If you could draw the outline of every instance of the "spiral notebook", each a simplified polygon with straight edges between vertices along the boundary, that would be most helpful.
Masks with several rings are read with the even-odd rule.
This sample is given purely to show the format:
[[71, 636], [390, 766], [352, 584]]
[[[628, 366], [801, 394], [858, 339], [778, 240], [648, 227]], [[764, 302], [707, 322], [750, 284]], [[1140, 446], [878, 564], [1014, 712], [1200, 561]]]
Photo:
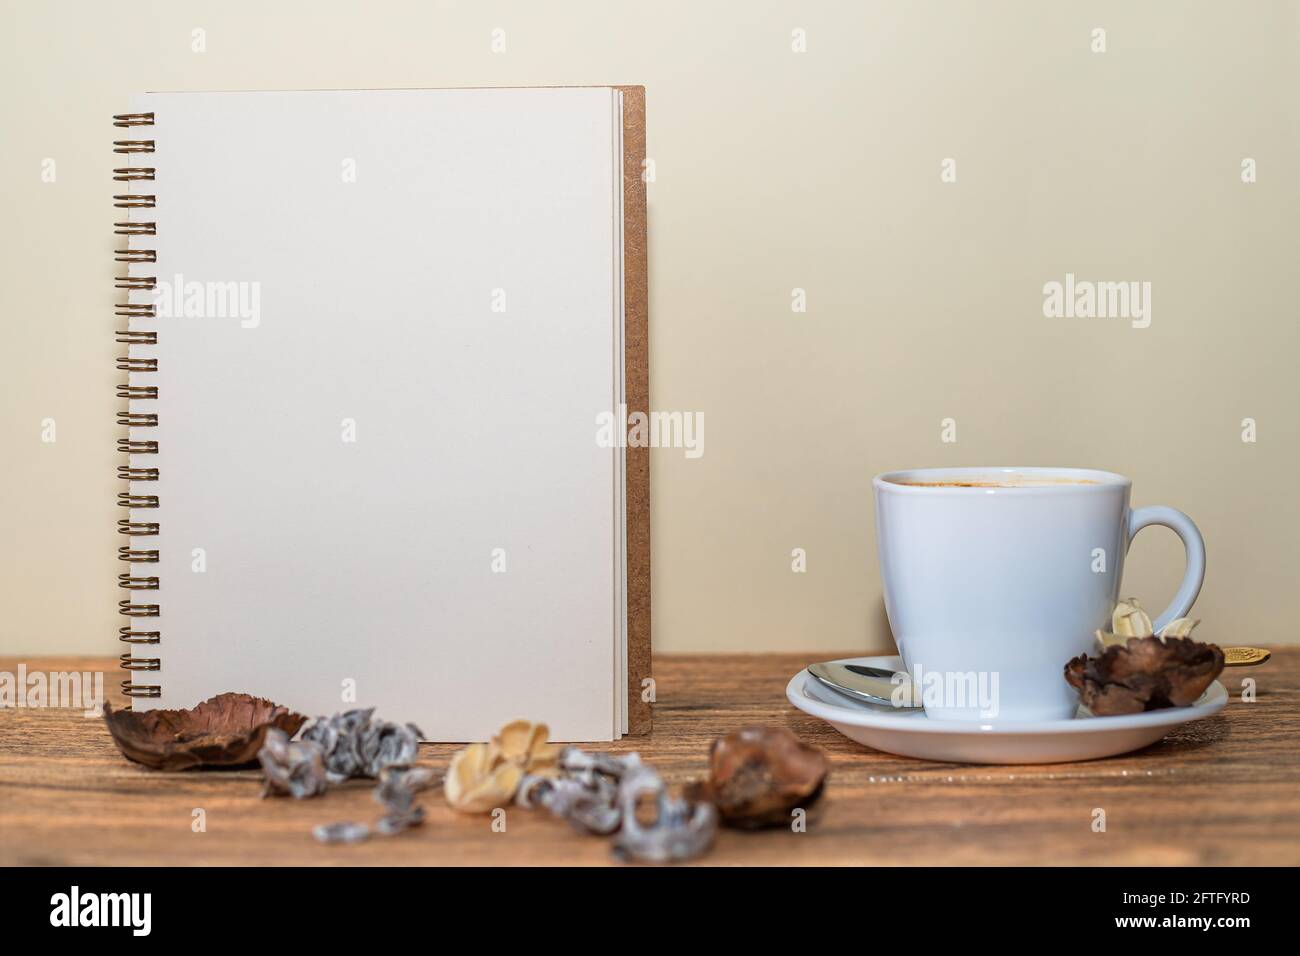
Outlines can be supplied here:
[[[625, 448], [626, 409], [647, 404], [644, 91], [640, 86], [525, 89], [179, 93], [145, 93], [115, 118], [121, 274], [119, 424], [125, 426], [121, 534], [124, 689], [137, 708], [185, 708], [222, 691], [248, 692], [313, 715], [372, 705], [387, 719], [416, 722], [431, 741], [479, 740], [516, 716], [546, 721], [556, 740], [608, 740], [649, 729], [650, 668], [648, 463], [645, 448]], [[622, 423], [620, 439], [608, 441], [610, 421]]]

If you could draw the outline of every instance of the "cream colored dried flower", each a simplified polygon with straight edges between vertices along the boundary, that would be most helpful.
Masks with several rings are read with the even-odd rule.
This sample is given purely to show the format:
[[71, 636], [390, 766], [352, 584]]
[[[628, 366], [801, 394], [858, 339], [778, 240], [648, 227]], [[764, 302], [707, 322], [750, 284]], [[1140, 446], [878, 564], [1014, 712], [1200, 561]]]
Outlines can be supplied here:
[[1135, 598], [1126, 598], [1117, 603], [1112, 616], [1112, 633], [1117, 637], [1127, 638], [1132, 637], [1148, 637], [1153, 635], [1153, 629], [1151, 620]]
[[1162, 640], [1171, 637], [1185, 638], [1190, 636], [1194, 628], [1201, 623], [1199, 619], [1185, 617], [1173, 620], [1160, 631], [1159, 636]]
[[536, 775], [547, 775], [556, 771], [561, 746], [548, 743], [549, 727], [543, 723], [534, 723], [524, 720], [516, 720], [504, 726], [494, 738], [491, 745], [503, 760], [515, 763], [528, 773]]
[[515, 763], [497, 762], [494, 767], [490, 744], [475, 743], [458, 752], [452, 759], [444, 784], [444, 791], [448, 804], [455, 809], [466, 812], [488, 812], [511, 802], [523, 775], [521, 768]]
[[[1130, 638], [1142, 638], [1154, 636], [1153, 626], [1150, 618], [1142, 608], [1136, 598], [1125, 598], [1118, 602], [1112, 615], [1112, 624], [1110, 633], [1099, 629], [1095, 633], [1098, 642], [1103, 649], [1108, 646], [1125, 644]], [[1162, 640], [1172, 637], [1188, 637], [1200, 621], [1196, 619], [1183, 617], [1174, 620], [1162, 628], [1158, 636]]]
[[453, 757], [444, 784], [444, 792], [449, 805], [463, 812], [489, 812], [512, 801], [525, 774], [548, 776], [557, 773], [560, 747], [548, 743], [549, 729], [546, 724], [517, 720], [508, 724], [488, 743], [471, 744]]

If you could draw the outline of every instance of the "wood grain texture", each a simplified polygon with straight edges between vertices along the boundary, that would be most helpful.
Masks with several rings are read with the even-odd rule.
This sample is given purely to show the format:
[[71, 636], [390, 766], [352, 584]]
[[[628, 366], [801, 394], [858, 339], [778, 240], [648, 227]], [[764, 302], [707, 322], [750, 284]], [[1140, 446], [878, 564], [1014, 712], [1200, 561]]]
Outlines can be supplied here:
[[[746, 724], [782, 725], [827, 750], [833, 767], [825, 812], [806, 832], [722, 833], [706, 864], [896, 864], [1300, 864], [1300, 754], [1294, 740], [1300, 724], [1300, 648], [1286, 648], [1261, 667], [1229, 669], [1223, 678], [1233, 698], [1221, 715], [1175, 729], [1165, 740], [1135, 754], [1093, 762], [1045, 766], [992, 767], [920, 762], [864, 749], [786, 704], [783, 686], [808, 659], [791, 655], [657, 658], [658, 699], [652, 735], [606, 746], [615, 751], [638, 750], [673, 783], [701, 774], [711, 739]], [[456, 815], [435, 791], [424, 795], [429, 819], [419, 830], [354, 846], [318, 846], [309, 834], [312, 825], [341, 820], [373, 821], [379, 816], [366, 782], [353, 782], [316, 800], [261, 799], [257, 771], [162, 773], [130, 764], [117, 753], [101, 721], [64, 709], [0, 709], [0, 863], [7, 864], [489, 864], [611, 864], [607, 840], [578, 835], [543, 811], [509, 810], [506, 833], [492, 833], [489, 817]], [[115, 660], [27, 659], [28, 671], [102, 670], [115, 688]], [[422, 745], [421, 762], [445, 768], [453, 745]], [[1239, 699], [1243, 678], [1255, 679], [1258, 697], [1252, 704]], [[1091, 832], [1092, 812], [1100, 806], [1107, 814], [1106, 833]], [[206, 811], [206, 832], [192, 833], [193, 809]], [[17, 659], [0, 659], [0, 671], [16, 672]]]

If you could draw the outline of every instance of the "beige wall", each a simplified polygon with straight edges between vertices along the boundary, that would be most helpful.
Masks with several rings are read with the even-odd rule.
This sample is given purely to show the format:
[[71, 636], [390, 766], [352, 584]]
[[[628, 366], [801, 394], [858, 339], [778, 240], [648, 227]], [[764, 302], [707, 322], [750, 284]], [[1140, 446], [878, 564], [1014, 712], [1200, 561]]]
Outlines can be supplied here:
[[[555, 3], [45, 3], [5, 0], [0, 55], [5, 147], [0, 152], [8, 226], [3, 237], [4, 395], [0, 421], [3, 624], [0, 652], [117, 652], [113, 390], [110, 116], [137, 90], [641, 83], [647, 86], [650, 142], [652, 395], [655, 408], [705, 413], [705, 456], [658, 450], [653, 460], [655, 638], [660, 651], [850, 648], [887, 642], [874, 549], [869, 477], [885, 468], [945, 464], [1062, 464], [1118, 469], [1135, 479], [1134, 504], [1167, 503], [1190, 512], [1206, 536], [1210, 566], [1199, 610], [1206, 637], [1264, 645], [1296, 641], [1297, 477], [1297, 215], [1300, 211], [1300, 4], [1292, 3]], [[1138, 330], [1122, 319], [1046, 319], [1041, 287], [1070, 271], [1084, 279], [1152, 282], [1152, 325]], [[1163, 607], [1182, 571], [1174, 536], [1151, 531], [1137, 539], [1125, 590]], [[807, 549], [808, 573], [791, 573], [791, 549]], [[1241, 183], [1242, 158], [1258, 161], [1258, 183]], [[940, 442], [940, 420], [956, 419], [957, 443]], [[1092, 28], [1106, 29], [1106, 53], [1089, 52]], [[490, 53], [490, 30], [506, 30], [507, 52]], [[940, 162], [956, 159], [957, 183], [940, 182]], [[191, 52], [191, 29], [206, 29], [207, 52]], [[807, 313], [790, 311], [793, 288], [806, 289]], [[791, 52], [793, 29], [807, 30], [807, 53]], [[1258, 442], [1241, 441], [1245, 417], [1257, 420]], [[40, 181], [44, 158], [57, 161], [57, 182]], [[56, 420], [57, 442], [40, 441], [45, 418]]]

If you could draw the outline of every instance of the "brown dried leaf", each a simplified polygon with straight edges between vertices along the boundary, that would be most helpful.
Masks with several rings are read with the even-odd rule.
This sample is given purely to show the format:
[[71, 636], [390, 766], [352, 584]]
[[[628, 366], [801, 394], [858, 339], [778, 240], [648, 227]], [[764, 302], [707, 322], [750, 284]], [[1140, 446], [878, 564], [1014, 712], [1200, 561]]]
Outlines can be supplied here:
[[1136, 713], [1194, 703], [1224, 668], [1224, 654], [1218, 646], [1178, 637], [1132, 637], [1124, 645], [1111, 645], [1097, 658], [1081, 655], [1065, 665], [1065, 679], [1079, 692], [1082, 703], [1094, 714], [1100, 716]]
[[104, 709], [105, 723], [119, 751], [128, 759], [155, 769], [181, 770], [197, 767], [242, 767], [255, 763], [268, 729], [277, 727], [291, 737], [308, 718], [270, 701], [240, 693], [225, 693], [205, 700], [192, 709], [136, 711], [115, 709], [106, 702]]
[[820, 749], [805, 744], [791, 732], [783, 728], [748, 727], [715, 740], [710, 751], [710, 775], [707, 780], [696, 782], [687, 789], [688, 799], [705, 800], [715, 805], [724, 825], [745, 829], [790, 825], [792, 811], [798, 807], [810, 812], [821, 798], [829, 768], [825, 755]]

